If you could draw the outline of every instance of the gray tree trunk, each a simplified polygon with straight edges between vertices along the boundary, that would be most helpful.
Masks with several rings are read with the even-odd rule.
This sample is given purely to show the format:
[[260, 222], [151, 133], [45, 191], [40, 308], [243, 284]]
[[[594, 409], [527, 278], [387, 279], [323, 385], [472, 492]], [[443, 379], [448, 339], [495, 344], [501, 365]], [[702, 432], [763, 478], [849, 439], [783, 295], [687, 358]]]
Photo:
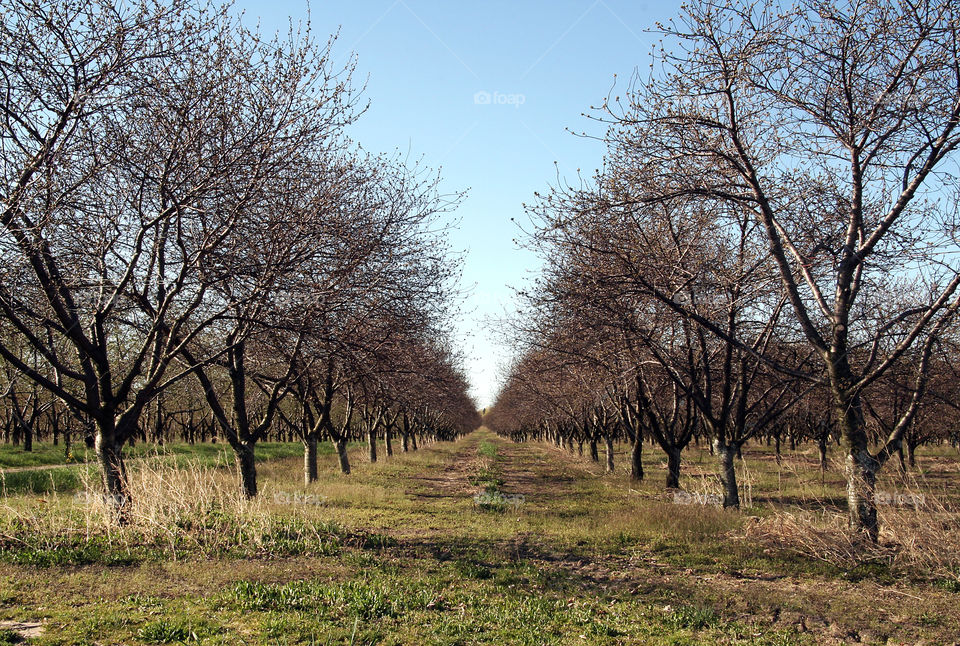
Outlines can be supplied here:
[[368, 429], [368, 437], [369, 459], [370, 462], [373, 463], [377, 462], [377, 441], [375, 429]]
[[850, 525], [852, 529], [865, 533], [870, 540], [876, 542], [878, 535], [878, 527], [877, 510], [875, 498], [876, 488], [876, 474], [879, 468], [879, 463], [871, 456], [867, 450], [852, 450], [848, 455], [845, 461], [845, 474], [847, 481], [847, 496]]
[[243, 496], [248, 499], [254, 498], [258, 494], [257, 474], [255, 462], [253, 446], [244, 444], [239, 451], [236, 452], [236, 459], [241, 481], [241, 491]]
[[614, 449], [612, 437], [608, 435], [605, 437], [606, 459], [606, 473], [614, 473]]
[[351, 471], [347, 451], [347, 439], [341, 439], [334, 442], [337, 452], [340, 469], [343, 474], [350, 474]]
[[631, 453], [631, 480], [636, 481], [642, 481], [644, 477], [644, 474], [642, 462], [643, 439], [638, 429], [637, 435], [634, 441]]
[[674, 448], [667, 451], [668, 465], [666, 479], [666, 487], [669, 489], [679, 489], [679, 483], [681, 460], [681, 450]]
[[727, 444], [718, 439], [713, 442], [714, 452], [718, 459], [720, 466], [720, 476], [724, 492], [724, 499], [723, 504], [724, 508], [739, 508], [740, 504], [739, 494], [734, 463], [734, 458], [737, 454], [738, 447], [733, 445]]
[[104, 487], [105, 501], [112, 510], [116, 521], [120, 524], [124, 524], [128, 521], [129, 503], [129, 497], [126, 473], [121, 448], [116, 441], [116, 433], [113, 420], [109, 419], [98, 428], [95, 438], [94, 449], [100, 466]]
[[318, 471], [317, 454], [318, 442], [316, 434], [310, 434], [304, 441], [304, 481], [307, 485], [318, 480]]

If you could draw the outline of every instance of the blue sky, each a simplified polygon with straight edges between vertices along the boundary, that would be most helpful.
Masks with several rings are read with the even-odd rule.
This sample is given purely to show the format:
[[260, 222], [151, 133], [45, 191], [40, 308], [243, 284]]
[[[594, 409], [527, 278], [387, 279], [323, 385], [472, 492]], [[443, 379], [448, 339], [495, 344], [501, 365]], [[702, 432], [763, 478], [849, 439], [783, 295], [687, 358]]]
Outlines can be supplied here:
[[[498, 367], [510, 357], [509, 348], [500, 347], [485, 322], [515, 308], [511, 286], [519, 286], [536, 268], [536, 260], [513, 242], [522, 233], [511, 219], [526, 221], [522, 205], [562, 177], [574, 181], [579, 170], [587, 177], [601, 164], [603, 149], [598, 141], [573, 136], [566, 129], [602, 134], [602, 127], [580, 116], [604, 99], [616, 82], [616, 93], [622, 93], [635, 69], [647, 72], [656, 36], [646, 31], [678, 13], [680, 2], [643, 3], [624, 0], [447, 2], [410, 0], [354, 1], [310, 2], [311, 26], [319, 36], [341, 31], [334, 54], [345, 61], [352, 54], [357, 54], [357, 81], [366, 81], [370, 109], [349, 132], [365, 148], [375, 152], [400, 150], [442, 171], [445, 191], [468, 190], [468, 196], [454, 216], [461, 223], [451, 236], [452, 248], [466, 252], [463, 285], [469, 291], [458, 330], [475, 396], [482, 407], [492, 403], [498, 384]], [[237, 9], [245, 11], [247, 23], [259, 20], [264, 31], [286, 30], [289, 19], [306, 20], [308, 3], [304, 0], [237, 0]]]

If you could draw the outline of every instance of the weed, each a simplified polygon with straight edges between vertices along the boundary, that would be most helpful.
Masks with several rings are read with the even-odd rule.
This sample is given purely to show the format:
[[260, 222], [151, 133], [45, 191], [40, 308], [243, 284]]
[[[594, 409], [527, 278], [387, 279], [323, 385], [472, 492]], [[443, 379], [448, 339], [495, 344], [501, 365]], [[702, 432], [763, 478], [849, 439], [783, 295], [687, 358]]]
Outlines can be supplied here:
[[453, 567], [460, 575], [467, 578], [479, 580], [486, 580], [492, 578], [493, 574], [492, 570], [485, 565], [471, 561], [462, 559], [454, 562]]
[[683, 606], [673, 609], [665, 610], [664, 623], [674, 629], [702, 630], [708, 628], [717, 626], [720, 622], [720, 618], [713, 609], [709, 608], [689, 606]]
[[496, 445], [490, 442], [486, 441], [481, 441], [478, 446], [477, 451], [479, 455], [492, 459], [496, 459], [498, 451]]
[[321, 613], [328, 612], [366, 620], [396, 616], [400, 611], [402, 600], [395, 600], [394, 590], [382, 583], [372, 583], [364, 581], [351, 581], [344, 584], [335, 585], [314, 581], [299, 581], [281, 585], [242, 581], [234, 585], [230, 592], [233, 599], [243, 610], [268, 611], [282, 611], [299, 610]]
[[960, 593], [960, 580], [952, 578], [950, 579], [939, 579], [934, 582], [934, 585], [946, 591], [956, 593]]
[[138, 631], [138, 637], [145, 642], [157, 644], [182, 643], [194, 643], [199, 641], [197, 634], [188, 627], [165, 620], [161, 620], [149, 623]]

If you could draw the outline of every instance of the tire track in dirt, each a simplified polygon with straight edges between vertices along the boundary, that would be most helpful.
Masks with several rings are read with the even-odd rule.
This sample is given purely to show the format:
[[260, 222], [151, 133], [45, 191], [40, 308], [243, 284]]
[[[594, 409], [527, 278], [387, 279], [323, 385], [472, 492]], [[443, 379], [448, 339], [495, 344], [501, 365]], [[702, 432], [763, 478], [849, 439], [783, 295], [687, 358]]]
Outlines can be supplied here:
[[505, 492], [523, 495], [526, 502], [545, 508], [552, 507], [554, 503], [574, 495], [577, 479], [571, 471], [571, 466], [555, 458], [540, 447], [530, 444], [520, 444], [497, 438], [496, 442]]
[[476, 472], [480, 461], [477, 451], [478, 442], [469, 437], [460, 440], [460, 444], [439, 471], [423, 472], [408, 477], [412, 486], [407, 487], [406, 493], [416, 500], [434, 500], [439, 499], [462, 498], [473, 493], [475, 488], [469, 482], [470, 477]]

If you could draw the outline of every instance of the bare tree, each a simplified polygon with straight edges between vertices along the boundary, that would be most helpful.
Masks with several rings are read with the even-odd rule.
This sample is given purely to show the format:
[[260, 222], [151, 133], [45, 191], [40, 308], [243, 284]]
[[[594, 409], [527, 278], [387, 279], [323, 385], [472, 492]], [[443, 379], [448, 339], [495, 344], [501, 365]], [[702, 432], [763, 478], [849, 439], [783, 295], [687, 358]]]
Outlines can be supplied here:
[[[270, 273], [244, 264], [243, 248], [258, 243], [245, 237], [281, 191], [292, 189], [283, 170], [310, 160], [295, 149], [317, 134], [306, 107], [324, 113], [317, 87], [324, 86], [327, 107], [337, 108], [345, 89], [336, 81], [327, 86], [329, 67], [310, 39], [270, 42], [242, 29], [226, 9], [200, 8], [191, 3], [118, 5], [97, 1], [44, 3], [13, 0], [3, 3], [0, 25], [0, 63], [6, 89], [1, 100], [3, 171], [0, 313], [3, 340], [16, 338], [34, 348], [44, 365], [28, 366], [7, 342], [0, 343], [0, 357], [96, 426], [96, 447], [106, 490], [122, 515], [126, 496], [122, 446], [136, 434], [142, 412], [159, 393], [205, 363], [220, 359], [220, 348], [205, 356], [194, 349], [207, 331], [261, 295]], [[243, 290], [230, 289], [229, 282], [240, 274], [252, 280]], [[193, 361], [169, 369], [193, 347]]]
[[[622, 105], [611, 101], [604, 107], [614, 123], [607, 139], [619, 151], [633, 182], [632, 201], [651, 203], [687, 197], [749, 210], [759, 224], [798, 327], [823, 368], [808, 375], [829, 385], [845, 451], [850, 525], [875, 539], [878, 525], [873, 493], [877, 470], [894, 453], [918, 409], [925, 386], [925, 372], [934, 340], [955, 315], [960, 274], [949, 255], [955, 251], [955, 187], [949, 180], [960, 138], [960, 60], [957, 55], [960, 26], [954, 3], [939, 1], [835, 4], [803, 0], [786, 7], [765, 2], [693, 3], [678, 20], [660, 28], [672, 44], [656, 58], [661, 70], [647, 82], [637, 82]], [[875, 452], [870, 450], [860, 395], [916, 347], [912, 400]], [[922, 285], [909, 299], [895, 297], [898, 281]], [[694, 318], [679, 302], [675, 308]]]

